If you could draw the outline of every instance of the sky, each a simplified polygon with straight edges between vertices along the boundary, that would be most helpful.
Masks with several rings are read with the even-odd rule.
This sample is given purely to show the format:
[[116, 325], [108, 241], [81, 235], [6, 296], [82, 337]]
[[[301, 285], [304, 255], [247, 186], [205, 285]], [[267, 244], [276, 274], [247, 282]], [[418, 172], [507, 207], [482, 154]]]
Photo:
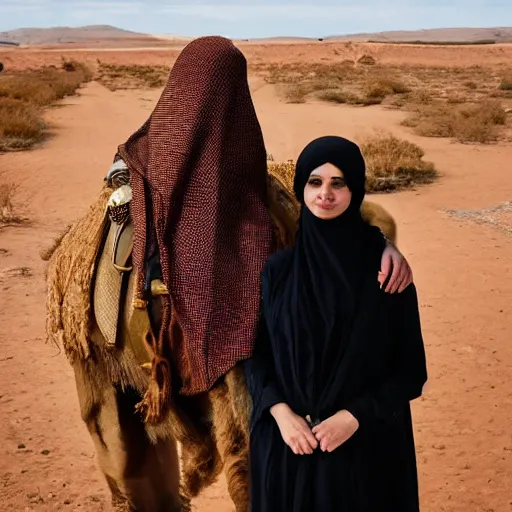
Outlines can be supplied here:
[[288, 0], [123, 0], [0, 0], [0, 31], [31, 27], [108, 25], [149, 34], [174, 34], [194, 37], [213, 34], [233, 38], [250, 38], [284, 36], [323, 37], [334, 35], [391, 30], [414, 30], [431, 28], [512, 26], [512, 0]]

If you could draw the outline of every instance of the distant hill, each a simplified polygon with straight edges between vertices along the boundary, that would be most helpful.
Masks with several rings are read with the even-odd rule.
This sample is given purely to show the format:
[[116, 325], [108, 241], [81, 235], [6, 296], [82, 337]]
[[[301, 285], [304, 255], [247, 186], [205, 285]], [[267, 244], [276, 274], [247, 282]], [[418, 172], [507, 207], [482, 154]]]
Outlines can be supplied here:
[[72, 27], [32, 28], [22, 28], [0, 33], [0, 41], [7, 43], [12, 43], [22, 45], [45, 45], [68, 44], [78, 43], [83, 44], [96, 43], [104, 41], [111, 43], [115, 41], [123, 45], [131, 43], [144, 44], [150, 45], [154, 44], [158, 45], [161, 41], [153, 36], [121, 29], [107, 25], [94, 25], [96, 26]]
[[[53, 46], [61, 44], [70, 46], [119, 47], [130, 47], [168, 46], [178, 42], [185, 42], [194, 38], [185, 38], [175, 34], [163, 35], [152, 35], [134, 32], [107, 25], [94, 25], [96, 26], [73, 27], [33, 28], [22, 28], [5, 32], [0, 32], [0, 44], [15, 45], [36, 45]], [[392, 31], [373, 33], [364, 33], [341, 35], [334, 35], [318, 39], [328, 41], [367, 41], [384, 42], [467, 43], [485, 41], [499, 43], [512, 43], [512, 27], [493, 27], [489, 28], [454, 28], [430, 29], [411, 31]], [[243, 39], [243, 41], [262, 42], [268, 41], [275, 42], [301, 42], [316, 41], [317, 39], [300, 37], [273, 37], [271, 38], [261, 38]]]
[[448, 43], [465, 42], [492, 41], [496, 43], [508, 43], [512, 42], [512, 27], [493, 27], [489, 28], [455, 28], [429, 29], [413, 31], [392, 31], [373, 33], [366, 33], [343, 35], [328, 36], [323, 40], [330, 41], [340, 40], [363, 41], [392, 42], [412, 42], [416, 41], [429, 42], [444, 42]]

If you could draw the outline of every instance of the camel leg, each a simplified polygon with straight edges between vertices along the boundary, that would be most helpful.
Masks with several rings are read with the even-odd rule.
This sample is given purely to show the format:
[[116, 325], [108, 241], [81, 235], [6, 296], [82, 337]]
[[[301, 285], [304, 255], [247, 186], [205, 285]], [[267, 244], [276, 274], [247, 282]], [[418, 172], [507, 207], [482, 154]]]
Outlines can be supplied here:
[[209, 391], [216, 443], [222, 459], [230, 496], [235, 506], [237, 512], [248, 512], [250, 508], [249, 487], [249, 449], [248, 438], [235, 414], [233, 390], [229, 388], [223, 378]]
[[180, 475], [179, 460], [176, 443], [173, 439], [160, 440], [154, 445], [149, 440], [142, 421], [135, 412], [135, 405], [140, 399], [139, 394], [130, 389], [123, 391], [111, 385], [106, 384], [104, 379], [94, 379], [81, 364], [75, 364], [74, 371], [82, 417], [93, 440], [100, 467], [112, 492], [113, 504], [118, 507], [133, 512], [175, 512], [188, 510], [188, 500], [182, 500], [179, 494]]

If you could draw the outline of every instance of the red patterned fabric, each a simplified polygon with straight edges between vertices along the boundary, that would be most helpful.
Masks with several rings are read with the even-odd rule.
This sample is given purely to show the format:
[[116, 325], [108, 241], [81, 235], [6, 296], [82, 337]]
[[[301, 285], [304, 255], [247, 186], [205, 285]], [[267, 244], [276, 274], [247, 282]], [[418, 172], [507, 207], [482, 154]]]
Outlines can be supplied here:
[[173, 333], [180, 329], [179, 340], [172, 340], [170, 314], [165, 314], [159, 343], [161, 356], [173, 349], [171, 371], [178, 371], [181, 382], [180, 394], [190, 395], [205, 391], [238, 362], [251, 356], [255, 337], [259, 302], [260, 272], [271, 250], [272, 227], [266, 204], [266, 152], [261, 130], [249, 91], [245, 56], [228, 40], [220, 37], [207, 37], [194, 40], [181, 53], [170, 74], [168, 82], [149, 120], [119, 148], [119, 153], [130, 169], [133, 194], [131, 208], [134, 225], [134, 266], [142, 280], [153, 228], [161, 259], [163, 280], [170, 292], [169, 311], [172, 306]]

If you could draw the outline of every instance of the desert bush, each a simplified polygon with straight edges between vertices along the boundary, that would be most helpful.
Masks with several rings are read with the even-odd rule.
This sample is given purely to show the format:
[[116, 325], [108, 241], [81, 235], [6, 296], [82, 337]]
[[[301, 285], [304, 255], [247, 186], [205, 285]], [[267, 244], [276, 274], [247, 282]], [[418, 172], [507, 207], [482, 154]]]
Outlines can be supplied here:
[[475, 82], [471, 80], [469, 81], [465, 81], [463, 85], [467, 88], [471, 90], [475, 90], [478, 88], [478, 84]]
[[366, 54], [359, 58], [357, 62], [362, 65], [371, 66], [375, 65], [376, 64], [376, 60], [373, 56]]
[[[375, 192], [390, 191], [413, 186], [417, 184], [423, 184], [432, 182], [438, 174], [433, 164], [423, 160], [424, 152], [420, 147], [410, 142], [396, 137], [390, 134], [376, 134], [363, 140], [360, 146], [367, 165], [367, 180], [366, 187], [368, 192]], [[295, 170], [295, 164], [292, 159], [285, 162], [268, 162], [269, 170], [282, 178], [287, 187], [292, 189]]]
[[499, 86], [499, 89], [505, 91], [512, 91], [512, 75], [503, 78]]
[[401, 94], [405, 93], [410, 92], [410, 88], [405, 85], [404, 83], [396, 79], [383, 77], [379, 77], [370, 81], [366, 86], [366, 95], [379, 97], [380, 96], [384, 97], [391, 94]]
[[28, 148], [43, 139], [45, 125], [41, 118], [39, 109], [23, 101], [9, 98], [0, 98], [0, 151]]
[[401, 94], [410, 92], [410, 89], [402, 82], [396, 79], [384, 77], [378, 77], [369, 81], [365, 86], [363, 92], [364, 104], [370, 104], [381, 103], [387, 96], [395, 94]]
[[379, 96], [371, 96], [359, 95], [349, 92], [345, 92], [341, 90], [324, 90], [317, 93], [317, 98], [321, 100], [333, 103], [366, 106], [381, 104], [384, 98]]
[[67, 60], [63, 58], [61, 66], [64, 71], [68, 72], [72, 72], [83, 75], [82, 82], [89, 82], [93, 77], [93, 73], [89, 66], [83, 62], [78, 61], [73, 59]]
[[317, 98], [324, 101], [341, 104], [347, 103], [347, 94], [340, 90], [325, 90], [317, 93]]
[[161, 87], [165, 85], [169, 71], [167, 67], [163, 66], [133, 65], [117, 65], [99, 62], [98, 81], [107, 87], [112, 90], [142, 86], [152, 88]]
[[4, 223], [8, 221], [13, 215], [12, 211], [13, 211], [12, 197], [14, 193], [14, 184], [3, 181], [0, 181], [0, 223]]
[[0, 175], [0, 225], [11, 224], [18, 224], [23, 223], [26, 219], [15, 214], [14, 209], [13, 199], [16, 193], [17, 187], [13, 182], [9, 181], [3, 176]]
[[70, 72], [67, 72], [53, 68], [46, 67], [36, 71], [21, 72], [3, 77], [0, 81], [0, 97], [15, 99], [24, 101], [39, 106], [47, 106], [67, 96], [75, 94], [80, 85], [90, 79], [92, 75], [85, 68]]
[[418, 108], [401, 124], [411, 127], [420, 135], [430, 137], [450, 137], [464, 143], [488, 143], [496, 140], [499, 134], [497, 127], [506, 123], [506, 112], [498, 101], [488, 100], [479, 104], [473, 105], [457, 105], [439, 104]]
[[422, 148], [415, 144], [403, 139], [398, 138], [391, 134], [376, 134], [363, 140], [360, 146], [367, 165], [367, 192], [374, 192], [390, 191], [413, 186], [419, 184], [431, 183], [438, 175], [437, 171], [432, 163], [423, 160], [424, 152]]
[[461, 96], [457, 95], [450, 95], [446, 100], [447, 104], [461, 104], [465, 103], [465, 98]]
[[81, 84], [91, 79], [92, 73], [84, 64], [72, 61], [66, 64], [68, 70], [46, 67], [33, 71], [18, 72], [0, 77], [0, 151], [28, 148], [43, 139], [45, 125], [41, 118], [42, 108], [51, 105], [59, 100], [76, 93]]
[[284, 90], [284, 95], [287, 103], [292, 103], [296, 104], [305, 103], [307, 95], [311, 92], [311, 88], [303, 84], [289, 84]]

